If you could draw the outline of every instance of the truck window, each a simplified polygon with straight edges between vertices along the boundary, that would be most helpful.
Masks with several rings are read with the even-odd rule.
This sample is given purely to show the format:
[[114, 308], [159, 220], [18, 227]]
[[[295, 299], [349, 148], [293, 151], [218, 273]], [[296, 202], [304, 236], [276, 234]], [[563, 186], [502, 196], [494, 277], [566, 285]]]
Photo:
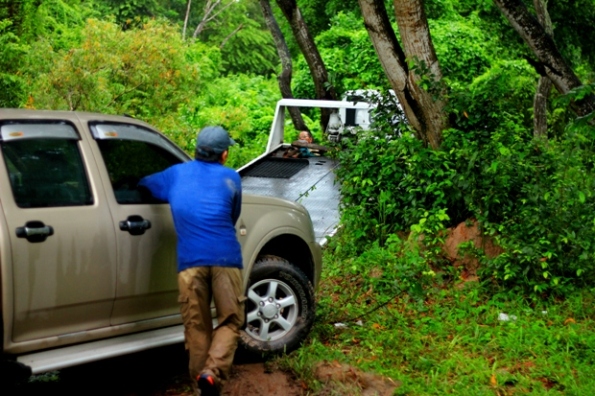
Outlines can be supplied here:
[[[76, 139], [72, 138], [50, 137], [25, 138], [2, 140], [1, 145], [2, 154], [7, 168], [14, 198], [17, 205], [23, 208], [93, 205], [93, 199]], [[43, 129], [45, 125], [39, 124], [36, 128]]]
[[116, 201], [121, 204], [162, 203], [151, 195], [147, 189], [138, 187], [138, 183], [142, 177], [165, 169], [172, 165], [182, 162], [181, 159], [161, 147], [147, 142], [121, 139], [106, 139], [97, 141], [107, 169], [113, 189]]
[[155, 131], [132, 124], [104, 122], [90, 123], [90, 129], [103, 157], [113, 190], [116, 201], [121, 204], [150, 204], [163, 202], [154, 198], [146, 188], [138, 187], [138, 183], [142, 177], [161, 171], [172, 165], [188, 160], [188, 156], [171, 142]]

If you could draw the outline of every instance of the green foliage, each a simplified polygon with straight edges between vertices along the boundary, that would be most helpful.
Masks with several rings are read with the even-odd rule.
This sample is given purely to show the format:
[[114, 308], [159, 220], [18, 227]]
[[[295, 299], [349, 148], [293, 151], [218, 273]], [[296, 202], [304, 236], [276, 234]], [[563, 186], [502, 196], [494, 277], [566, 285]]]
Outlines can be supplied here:
[[[450, 394], [473, 395], [511, 394], [576, 395], [589, 394], [595, 385], [592, 367], [595, 362], [594, 290], [568, 295], [563, 301], [550, 299], [536, 304], [515, 296], [497, 295], [487, 299], [476, 282], [459, 283], [454, 289], [436, 278], [432, 281], [433, 287], [423, 286], [420, 293], [402, 288], [412, 275], [398, 267], [401, 249], [374, 247], [364, 255], [352, 260], [342, 260], [327, 251], [318, 297], [317, 320], [308, 342], [303, 347], [280, 360], [281, 365], [289, 369], [308, 384], [314, 394], [337, 394], [332, 391], [341, 388], [340, 380], [316, 381], [311, 377], [315, 366], [322, 361], [349, 365], [368, 373], [374, 373], [390, 378], [399, 384], [394, 395], [439, 395]], [[375, 383], [368, 381], [363, 391], [372, 392]], [[414, 268], [420, 260], [414, 260], [409, 267]], [[502, 314], [506, 314], [509, 320], [502, 320]], [[412, 277], [418, 280], [420, 272]]]
[[199, 44], [188, 46], [183, 43], [180, 36], [172, 26], [159, 21], [151, 21], [140, 29], [131, 29], [124, 32], [112, 23], [89, 19], [81, 32], [81, 41], [75, 46], [65, 50], [55, 49], [51, 40], [41, 40], [33, 45], [29, 55], [27, 73], [30, 90], [29, 107], [56, 109], [81, 110], [121, 114], [125, 113], [148, 121], [166, 130], [171, 126], [178, 108], [189, 101], [201, 86], [201, 82], [217, 75], [218, 51]]
[[[205, 29], [197, 39], [211, 46], [216, 46], [220, 48], [223, 61], [223, 74], [236, 73], [247, 74], [268, 75], [274, 72], [278, 67], [279, 61], [272, 37], [265, 24], [261, 9], [257, 1], [240, 0], [233, 1], [231, 6], [223, 10], [222, 5], [229, 2], [224, 2], [219, 7], [221, 14], [207, 24]], [[193, 15], [199, 15], [202, 9], [195, 5]], [[194, 25], [190, 24], [190, 33], [196, 28], [198, 22]]]
[[445, 79], [453, 85], [466, 85], [482, 74], [489, 68], [492, 56], [489, 52], [494, 52], [497, 46], [481, 27], [477, 17], [474, 15], [470, 18], [453, 17], [445, 19], [430, 21], [430, 27], [437, 56]]
[[593, 164], [595, 129], [591, 127], [570, 127], [563, 138], [545, 142], [537, 140], [525, 145], [520, 141], [496, 142], [503, 137], [496, 135], [491, 146], [499, 151], [494, 150], [483, 159], [484, 163], [476, 180], [480, 191], [485, 190], [482, 197], [476, 196], [472, 203], [477, 206], [475, 211], [487, 230], [504, 249], [505, 253], [493, 260], [487, 260], [481, 270], [486, 280], [490, 279], [510, 289], [523, 289], [538, 295], [545, 293], [564, 294], [573, 288], [591, 284], [595, 278], [595, 268], [591, 259], [595, 254], [595, 192], [595, 177]]
[[19, 74], [19, 70], [22, 65], [22, 58], [27, 53], [28, 47], [22, 44], [19, 38], [8, 30], [11, 24], [9, 20], [0, 20], [0, 107], [17, 107], [23, 97], [25, 89], [23, 78]]
[[474, 79], [470, 85], [454, 84], [450, 97], [449, 111], [457, 127], [466, 130], [473, 130], [482, 136], [488, 136], [502, 124], [509, 128], [530, 131], [533, 126], [533, 99], [538, 75], [526, 61], [496, 61], [486, 72]]
[[208, 125], [221, 125], [229, 131], [237, 145], [230, 148], [229, 166], [236, 168], [246, 163], [264, 152], [273, 118], [276, 103], [280, 98], [276, 79], [241, 75], [236, 75], [216, 79], [206, 86], [192, 102], [182, 110], [181, 115], [189, 133], [184, 136], [178, 136], [174, 139], [189, 153], [194, 153], [196, 131]]
[[[387, 234], [407, 230], [429, 215], [436, 215], [448, 207], [447, 216], [454, 222], [464, 220], [469, 213], [465, 209], [461, 193], [453, 184], [457, 172], [449, 160], [447, 152], [424, 148], [422, 142], [412, 136], [406, 129], [401, 137], [389, 134], [393, 131], [382, 130], [363, 134], [356, 144], [350, 144], [338, 154], [341, 165], [336, 172], [341, 184], [342, 204], [342, 221], [353, 240], [351, 244], [356, 253], [370, 241], [379, 240], [382, 244]], [[448, 220], [445, 225], [453, 225]]]
[[[473, 217], [479, 221], [483, 230], [506, 252], [493, 259], [483, 257], [479, 272], [487, 288], [504, 289], [536, 296], [562, 295], [595, 282], [595, 265], [590, 261], [595, 255], [595, 165], [595, 128], [585, 119], [579, 119], [568, 127], [563, 135], [545, 141], [533, 138], [532, 128], [521, 126], [526, 121], [517, 114], [489, 108], [489, 99], [485, 99], [483, 110], [478, 102], [476, 109], [488, 113], [478, 118], [478, 124], [466, 123], [467, 129], [452, 129], [445, 132], [441, 150], [429, 150], [403, 128], [396, 132], [386, 123], [380, 128], [363, 134], [356, 144], [349, 144], [338, 155], [341, 165], [337, 172], [341, 184], [342, 200], [343, 243], [349, 247], [338, 249], [346, 256], [363, 254], [373, 240], [383, 247], [389, 235], [411, 231], [424, 235], [425, 256], [440, 268], [441, 262], [440, 243], [445, 229]], [[589, 91], [587, 87], [576, 92], [575, 99]], [[514, 103], [515, 93], [508, 95], [508, 102]], [[496, 97], [493, 102], [498, 106], [501, 101]]]
[[579, 72], [582, 79], [591, 82], [595, 81], [595, 69], [593, 66], [595, 63], [595, 31], [592, 27], [595, 20], [595, 1], [591, 0], [581, 0], [569, 1], [552, 1], [548, 2], [548, 9], [554, 28], [554, 38], [560, 51], [571, 63], [575, 71]]
[[138, 27], [152, 18], [161, 17], [166, 17], [174, 22], [178, 20], [182, 20], [184, 16], [186, 1], [182, 0], [158, 1], [160, 0], [94, 0], [93, 2], [96, 9], [100, 11], [101, 15], [109, 16], [113, 16], [117, 24], [123, 28], [127, 29], [134, 26]]
[[225, 44], [221, 48], [224, 72], [228, 74], [238, 73], [262, 75], [268, 75], [273, 73], [277, 68], [279, 62], [272, 38], [268, 30], [264, 30], [262, 25], [251, 19], [248, 19], [241, 23], [241, 29], [234, 34], [228, 32], [231, 36], [220, 38], [220, 46], [225, 40]]
[[18, 9], [12, 17], [17, 22], [15, 25], [15, 32], [23, 42], [31, 43], [41, 38], [50, 39], [55, 50], [70, 48], [76, 42], [80, 40], [80, 31], [87, 18], [97, 15], [95, 11], [86, 4], [80, 1], [54, 0], [56, 1], [31, 1], [24, 1], [18, 5]]
[[327, 30], [332, 23], [333, 18], [340, 13], [349, 12], [353, 12], [359, 15], [360, 11], [357, 0], [332, 0], [323, 2], [315, 0], [300, 0], [298, 6], [303, 17], [307, 24], [310, 34], [315, 37]]
[[[327, 69], [331, 83], [339, 94], [349, 90], [364, 89], [388, 89], [388, 83], [373, 46], [359, 16], [353, 12], [341, 12], [331, 18], [331, 24], [330, 28], [316, 37], [316, 43]], [[301, 56], [296, 63], [295, 71], [293, 80], [294, 96], [301, 98], [315, 98], [314, 85], [305, 60]]]

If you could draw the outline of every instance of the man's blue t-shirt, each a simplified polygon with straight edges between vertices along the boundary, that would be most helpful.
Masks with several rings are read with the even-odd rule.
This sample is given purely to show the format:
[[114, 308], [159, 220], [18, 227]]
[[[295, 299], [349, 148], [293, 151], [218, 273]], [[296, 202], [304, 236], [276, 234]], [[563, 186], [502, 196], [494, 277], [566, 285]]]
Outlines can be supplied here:
[[239, 217], [241, 209], [241, 179], [237, 172], [220, 164], [195, 160], [173, 166], [163, 171], [143, 178], [138, 185], [147, 187], [156, 198], [169, 202], [177, 235], [177, 248], [178, 272], [197, 266], [214, 266], [242, 268], [241, 248], [237, 239], [234, 226]]

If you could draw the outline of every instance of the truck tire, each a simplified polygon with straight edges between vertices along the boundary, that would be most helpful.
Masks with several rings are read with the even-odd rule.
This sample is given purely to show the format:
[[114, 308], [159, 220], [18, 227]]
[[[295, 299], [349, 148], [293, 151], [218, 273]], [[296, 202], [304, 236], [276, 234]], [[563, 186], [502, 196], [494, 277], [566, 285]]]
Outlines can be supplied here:
[[315, 315], [315, 303], [314, 290], [311, 282], [302, 271], [286, 260], [275, 256], [265, 256], [258, 260], [255, 264], [250, 275], [246, 296], [245, 309], [246, 316], [245, 327], [241, 332], [240, 339], [244, 348], [251, 352], [260, 354], [265, 353], [277, 354], [288, 353], [300, 346], [307, 336], [313, 324]]

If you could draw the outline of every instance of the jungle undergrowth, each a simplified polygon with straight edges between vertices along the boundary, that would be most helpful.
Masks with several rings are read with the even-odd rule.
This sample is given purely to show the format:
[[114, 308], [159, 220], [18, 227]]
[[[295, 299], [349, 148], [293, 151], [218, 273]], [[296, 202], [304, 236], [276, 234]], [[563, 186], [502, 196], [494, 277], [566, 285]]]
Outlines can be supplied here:
[[314, 394], [327, 394], [328, 389], [313, 376], [315, 365], [324, 361], [351, 365], [365, 371], [383, 375], [401, 383], [395, 395], [438, 395], [447, 394], [476, 395], [545, 394], [585, 395], [595, 388], [595, 289], [586, 289], [563, 298], [540, 300], [517, 297], [504, 293], [488, 296], [479, 282], [468, 282], [458, 277], [433, 276], [416, 289], [404, 286], [403, 272], [385, 265], [381, 271], [377, 264], [387, 259], [385, 248], [377, 248], [373, 254], [351, 260], [337, 259], [330, 251], [325, 253], [325, 267], [318, 294], [317, 320], [309, 339], [301, 349], [279, 359], [280, 365], [292, 371], [312, 389]]

